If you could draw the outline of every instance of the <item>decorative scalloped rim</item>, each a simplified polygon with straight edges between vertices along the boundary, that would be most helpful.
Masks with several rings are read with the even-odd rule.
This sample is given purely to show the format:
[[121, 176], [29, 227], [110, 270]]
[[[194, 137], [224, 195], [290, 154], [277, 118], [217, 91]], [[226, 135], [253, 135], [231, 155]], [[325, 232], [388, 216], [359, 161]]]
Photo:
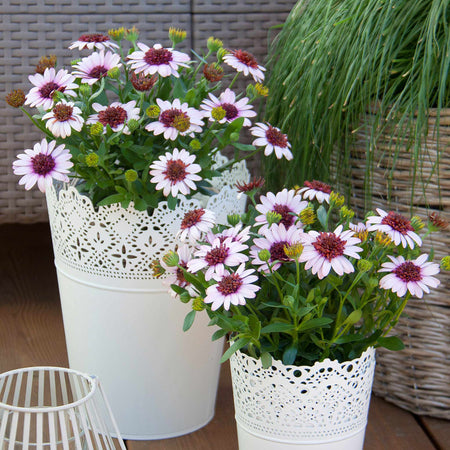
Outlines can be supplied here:
[[[286, 366], [280, 361], [274, 360], [270, 369], [263, 369], [261, 362], [239, 351], [230, 358], [236, 416], [236, 421], [249, 432], [265, 439], [289, 443], [314, 443], [347, 438], [361, 430], [366, 426], [375, 366], [375, 349], [370, 347], [359, 358], [341, 363], [327, 359], [322, 362], [317, 362], [312, 366]], [[260, 416], [256, 418], [251, 411], [257, 410]], [[327, 408], [326, 403], [327, 399], [333, 408]], [[288, 413], [294, 409], [295, 418]], [[329, 388], [331, 378], [334, 389]]]

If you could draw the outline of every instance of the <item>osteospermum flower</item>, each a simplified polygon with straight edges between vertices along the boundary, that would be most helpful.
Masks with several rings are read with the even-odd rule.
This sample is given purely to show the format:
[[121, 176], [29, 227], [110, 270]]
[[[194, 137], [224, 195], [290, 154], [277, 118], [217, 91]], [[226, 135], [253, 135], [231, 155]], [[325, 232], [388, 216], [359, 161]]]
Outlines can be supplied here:
[[140, 109], [136, 107], [136, 101], [134, 100], [124, 104], [115, 101], [110, 106], [105, 106], [98, 103], [93, 103], [92, 108], [98, 113], [96, 114], [90, 115], [85, 124], [94, 124], [98, 122], [104, 126], [104, 133], [108, 132], [106, 128], [108, 124], [114, 133], [120, 131], [125, 134], [131, 134], [127, 124], [131, 120], [138, 120]]
[[352, 230], [355, 234], [353, 235], [362, 241], [360, 242], [364, 242], [367, 238], [368, 236], [368, 232], [366, 224], [362, 222], [358, 222], [358, 224], [349, 223], [349, 229]]
[[142, 43], [137, 43], [138, 48], [141, 49], [127, 56], [128, 63], [135, 72], [138, 73], [142, 72], [146, 75], [152, 75], [156, 73], [163, 77], [167, 77], [171, 75], [179, 78], [178, 67], [189, 67], [186, 63], [190, 61], [189, 55], [169, 48], [163, 48], [160, 44], [156, 44], [151, 48]]
[[235, 227], [227, 228], [221, 232], [215, 234], [211, 232], [208, 232], [206, 237], [207, 241], [211, 244], [213, 243], [215, 239], [219, 238], [222, 242], [227, 239], [231, 239], [234, 243], [234, 241], [242, 243], [247, 241], [250, 237], [249, 230], [250, 232], [250, 226], [243, 228], [243, 223], [238, 223]]
[[[303, 231], [295, 226], [291, 226], [287, 228], [281, 223], [279, 224], [274, 224], [263, 232], [263, 237], [254, 239], [254, 245], [251, 249], [250, 253], [252, 257], [252, 264], [260, 266], [259, 270], [266, 272], [270, 271], [269, 266], [272, 270], [276, 270], [280, 267], [282, 262], [290, 261], [290, 258], [286, 254], [284, 249], [302, 241]], [[268, 250], [270, 253], [270, 257], [268, 261], [261, 260], [260, 255], [261, 250]]]
[[194, 258], [188, 262], [188, 271], [195, 273], [203, 269], [207, 269], [205, 273], [205, 279], [209, 282], [215, 273], [222, 277], [225, 272], [225, 266], [232, 267], [236, 266], [247, 261], [249, 257], [240, 252], [247, 250], [248, 246], [239, 242], [234, 241], [230, 238], [223, 240], [216, 238], [211, 245], [200, 245], [198, 249], [194, 254]]
[[188, 239], [193, 243], [200, 239], [202, 233], [206, 233], [214, 227], [216, 219], [214, 212], [203, 208], [199, 208], [186, 212], [183, 218], [178, 235], [181, 241], [184, 241]]
[[249, 100], [246, 96], [237, 101], [235, 93], [231, 90], [228, 87], [218, 98], [211, 93], [209, 95], [210, 99], [205, 99], [199, 107], [205, 111], [205, 116], [209, 118], [210, 121], [215, 121], [214, 112], [217, 108], [222, 108], [225, 113], [224, 117], [217, 122], [221, 123], [230, 122], [240, 117], [244, 117], [244, 121], [243, 126], [250, 126], [251, 122], [247, 117], [253, 117], [257, 115], [251, 104], [248, 104]]
[[53, 97], [56, 91], [63, 92], [65, 95], [74, 97], [76, 94], [73, 89], [78, 88], [78, 85], [74, 83], [75, 79], [73, 75], [69, 74], [67, 70], [60, 69], [57, 73], [54, 68], [47, 68], [42, 75], [38, 73], [33, 75], [29, 76], [29, 80], [35, 87], [32, 88], [26, 96], [25, 104], [29, 105], [32, 107], [41, 107], [46, 110], [50, 109], [53, 105], [54, 102]]
[[201, 171], [201, 166], [194, 163], [196, 156], [189, 154], [184, 148], [179, 151], [176, 147], [172, 154], [168, 152], [164, 155], [160, 156], [158, 161], [154, 161], [150, 167], [150, 173], [153, 177], [150, 181], [157, 184], [155, 190], [163, 190], [164, 197], [170, 194], [174, 197], [180, 192], [184, 195], [188, 195], [191, 190], [196, 190], [195, 181], [200, 181], [202, 178], [196, 174]]
[[172, 102], [158, 99], [156, 101], [160, 109], [158, 121], [152, 122], [144, 128], [148, 131], [152, 131], [155, 135], [164, 134], [165, 139], [175, 140], [179, 134], [183, 136], [195, 132], [201, 132], [203, 124], [203, 117], [202, 113], [194, 108], [189, 107], [187, 103], [181, 104], [180, 99], [176, 99]]
[[256, 210], [261, 214], [255, 218], [256, 225], [263, 225], [259, 232], [261, 232], [270, 227], [267, 218], [267, 213], [272, 212], [282, 215], [281, 221], [279, 222], [288, 228], [295, 224], [297, 218], [300, 212], [308, 206], [308, 201], [303, 201], [301, 196], [296, 194], [294, 190], [283, 189], [283, 190], [275, 195], [271, 192], [268, 192], [266, 196], [262, 195], [260, 198], [260, 204], [256, 205]]
[[59, 180], [65, 182], [69, 181], [67, 174], [73, 165], [70, 160], [71, 156], [69, 150], [63, 145], [56, 146], [56, 141], [47, 142], [44, 138], [40, 143], [36, 143], [32, 149], [26, 149], [24, 154], [18, 154], [18, 159], [13, 162], [13, 170], [15, 175], [23, 175], [19, 182], [20, 185], [25, 185], [26, 190], [31, 189], [36, 183], [41, 192], [45, 192], [46, 188], [51, 185], [53, 179]]
[[357, 254], [364, 249], [355, 245], [361, 242], [360, 239], [353, 237], [354, 232], [350, 230], [344, 231], [342, 225], [339, 225], [334, 232], [324, 232], [310, 231], [303, 235], [303, 242], [304, 248], [302, 254], [300, 255], [299, 262], [306, 262], [305, 266], [305, 270], [312, 269], [312, 274], [317, 274], [320, 280], [329, 274], [331, 267], [340, 277], [345, 273], [350, 273], [354, 272], [354, 268], [351, 262], [345, 256], [352, 257], [358, 259], [361, 257]]
[[208, 287], [206, 291], [205, 303], [212, 303], [211, 309], [216, 311], [219, 307], [223, 306], [225, 310], [229, 310], [231, 305], [246, 305], [246, 299], [251, 299], [256, 297], [256, 292], [261, 288], [253, 283], [258, 280], [258, 276], [252, 274], [256, 271], [252, 269], [245, 270], [245, 265], [241, 264], [235, 272], [231, 273], [225, 270], [222, 276], [216, 275], [213, 277], [218, 283]]
[[[195, 291], [192, 286], [185, 278], [183, 270], [179, 266], [184, 267], [182, 268], [187, 269], [187, 263], [191, 260], [192, 256], [192, 251], [188, 245], [180, 245], [176, 251], [179, 259], [178, 266], [169, 266], [165, 264], [163, 259], [161, 260], [161, 264], [164, 269], [167, 276], [163, 283], [169, 286], [172, 284], [174, 284], [186, 289], [191, 296], [195, 295]], [[175, 297], [176, 293], [171, 289], [171, 295]]]
[[400, 297], [403, 297], [407, 291], [418, 298], [422, 298], [423, 292], [430, 293], [429, 286], [434, 288], [441, 284], [439, 280], [432, 276], [440, 272], [439, 265], [431, 262], [427, 262], [428, 254], [423, 254], [414, 260], [406, 260], [401, 256], [395, 257], [388, 255], [392, 262], [383, 263], [379, 272], [391, 272], [382, 278], [379, 284], [382, 289], [390, 289]]
[[304, 187], [298, 190], [298, 193], [302, 195], [304, 199], [314, 200], [315, 199], [320, 203], [326, 202], [330, 204], [330, 194], [332, 190], [329, 185], [320, 181], [315, 180], [311, 181], [304, 181]]
[[256, 82], [260, 82], [264, 80], [264, 73], [263, 73], [266, 69], [258, 64], [254, 56], [250, 53], [246, 51], [238, 49], [239, 50], [234, 50], [227, 54], [223, 58], [224, 62], [234, 68], [238, 72], [242, 72], [246, 76], [251, 75]]
[[97, 33], [92, 33], [90, 34], [84, 34], [79, 37], [77, 41], [73, 42], [69, 47], [69, 49], [73, 49], [77, 48], [80, 50], [87, 49], [91, 50], [95, 48], [99, 50], [103, 50], [107, 48], [118, 48], [119, 46], [111, 41], [109, 36]]
[[42, 118], [42, 120], [47, 120], [46, 126], [52, 133], [56, 137], [66, 138], [66, 137], [71, 135], [72, 128], [79, 132], [82, 128], [84, 121], [81, 115], [82, 112], [80, 108], [76, 107], [73, 102], [67, 102], [62, 100], [54, 106], [52, 110], [45, 114]]
[[287, 135], [283, 134], [279, 129], [268, 124], [260, 123], [256, 123], [256, 125], [250, 129], [252, 135], [258, 137], [251, 143], [258, 147], [265, 147], [264, 154], [267, 156], [275, 152], [276, 157], [280, 160], [283, 156], [288, 160], [292, 160], [293, 156], [290, 150], [289, 150], [291, 146], [287, 139]]
[[119, 68], [123, 65], [120, 62], [120, 56], [109, 51], [105, 53], [102, 49], [102, 51], [93, 53], [89, 56], [82, 59], [79, 63], [75, 64], [73, 73], [77, 78], [81, 78], [81, 82], [91, 85], [107, 75], [108, 71], [114, 68]]
[[371, 216], [367, 218], [368, 231], [380, 231], [388, 235], [392, 240], [396, 246], [401, 245], [405, 248], [408, 246], [413, 249], [416, 243], [419, 246], [423, 245], [420, 237], [415, 233], [410, 221], [401, 214], [391, 211], [388, 213], [381, 209], [377, 208], [376, 210], [379, 216]]

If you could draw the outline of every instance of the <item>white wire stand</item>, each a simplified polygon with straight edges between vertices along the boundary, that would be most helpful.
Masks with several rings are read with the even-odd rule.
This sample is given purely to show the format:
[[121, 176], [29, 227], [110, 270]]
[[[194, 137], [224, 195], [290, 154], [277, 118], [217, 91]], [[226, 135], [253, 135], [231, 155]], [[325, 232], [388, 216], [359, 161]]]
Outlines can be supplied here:
[[[17, 450], [21, 449], [38, 450], [99, 450], [126, 449], [107, 400], [97, 377], [88, 375], [71, 369], [52, 367], [31, 367], [9, 371], [0, 375], [0, 450]], [[112, 435], [108, 430], [113, 430]]]

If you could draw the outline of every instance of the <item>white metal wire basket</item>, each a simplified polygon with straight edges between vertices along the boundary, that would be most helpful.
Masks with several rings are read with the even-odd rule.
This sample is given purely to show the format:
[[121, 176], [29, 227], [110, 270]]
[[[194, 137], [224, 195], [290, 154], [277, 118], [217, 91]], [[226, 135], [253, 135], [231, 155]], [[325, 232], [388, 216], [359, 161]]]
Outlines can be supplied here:
[[0, 450], [16, 450], [20, 449], [41, 450], [68, 450], [77, 449], [99, 450], [119, 449], [126, 450], [105, 395], [97, 377], [87, 375], [71, 369], [52, 367], [32, 367], [9, 371], [0, 375]]

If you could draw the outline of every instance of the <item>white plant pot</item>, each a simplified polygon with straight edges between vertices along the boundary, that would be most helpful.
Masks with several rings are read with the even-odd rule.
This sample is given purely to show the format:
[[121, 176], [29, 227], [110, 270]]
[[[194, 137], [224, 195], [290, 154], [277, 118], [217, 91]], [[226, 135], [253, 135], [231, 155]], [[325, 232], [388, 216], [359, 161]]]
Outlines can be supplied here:
[[359, 357], [351, 361], [341, 363], [327, 359], [312, 366], [286, 366], [280, 361], [273, 361], [273, 366], [268, 369], [263, 369], [261, 362], [238, 351], [230, 359], [238, 437], [240, 450], [362, 450], [368, 413], [375, 366], [375, 350], [370, 348]]
[[189, 311], [189, 306], [170, 296], [163, 280], [153, 278], [150, 264], [176, 245], [175, 237], [185, 213], [194, 208], [205, 207], [214, 211], [220, 222], [225, 222], [228, 214], [244, 212], [245, 198], [238, 200], [235, 181], [248, 182], [249, 174], [243, 162], [215, 182], [219, 193], [212, 197], [187, 200], [183, 198], [175, 211], [169, 210], [164, 201], [150, 217], [146, 212], [138, 212], [131, 206], [125, 210], [117, 204], [94, 209], [92, 202], [73, 187], [66, 186], [58, 193], [54, 187], [47, 190], [47, 199], [70, 368], [99, 376], [107, 394], [122, 437], [128, 439], [158, 439], [178, 436], [199, 429], [213, 418], [223, 341], [210, 341], [214, 329], [207, 326], [208, 319], [205, 314], [198, 314], [192, 328], [186, 333], [182, 331], [184, 317]]

